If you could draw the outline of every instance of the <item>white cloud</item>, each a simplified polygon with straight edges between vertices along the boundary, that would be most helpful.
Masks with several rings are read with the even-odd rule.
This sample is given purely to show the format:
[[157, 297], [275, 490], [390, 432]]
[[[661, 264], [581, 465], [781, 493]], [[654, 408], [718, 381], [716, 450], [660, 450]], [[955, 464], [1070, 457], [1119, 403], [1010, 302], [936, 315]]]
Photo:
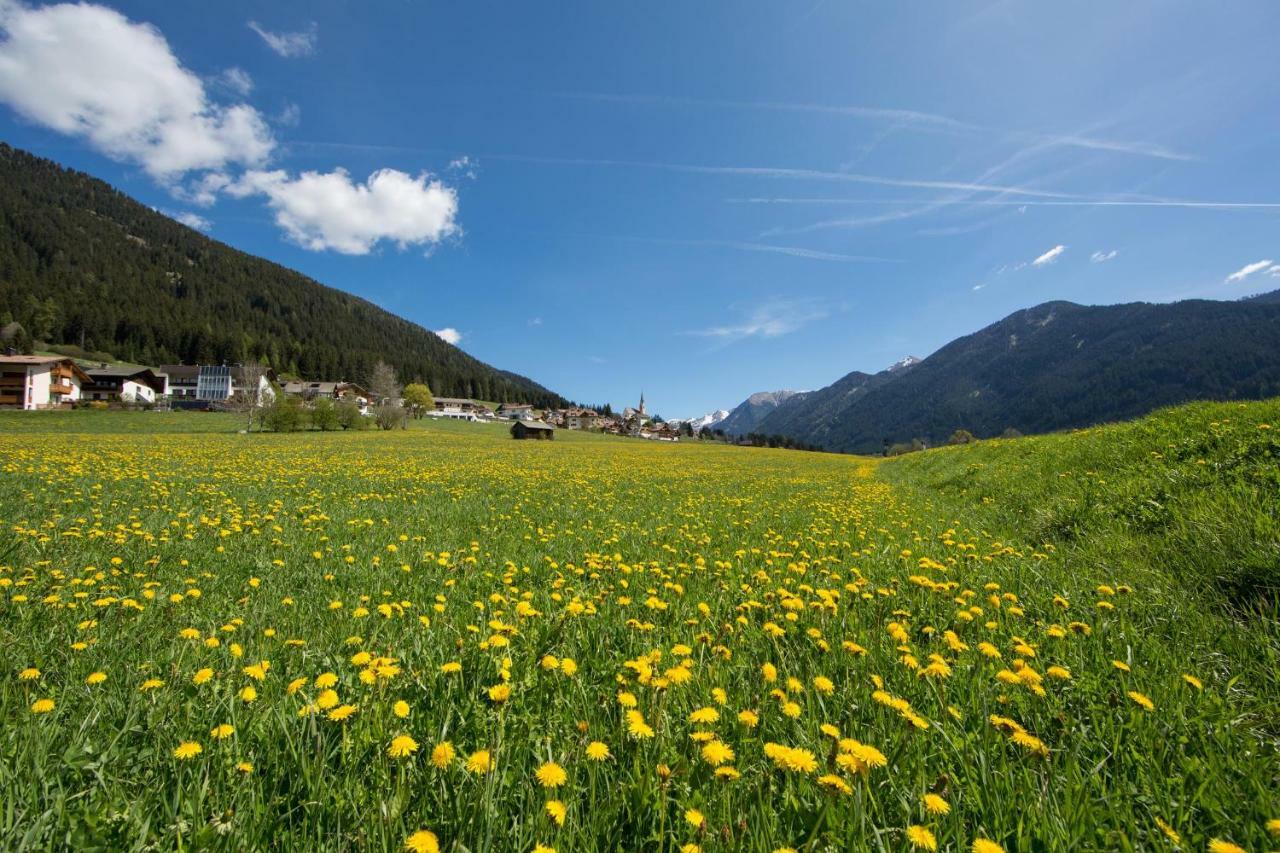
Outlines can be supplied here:
[[168, 181], [190, 170], [217, 169], [231, 163], [257, 167], [267, 159], [276, 144], [266, 123], [257, 111], [246, 104], [221, 105], [210, 102], [200, 78], [181, 65], [162, 34], [150, 24], [132, 22], [113, 9], [91, 4], [62, 4], [31, 8], [9, 0], [0, 0], [0, 98], [26, 119], [62, 133], [86, 138], [94, 147], [115, 159], [139, 163], [151, 175]]
[[[1244, 266], [1235, 272], [1226, 277], [1225, 283], [1239, 282], [1256, 273], [1271, 268], [1274, 262], [1269, 259], [1264, 259]], [[1276, 273], [1268, 271], [1273, 275]]]
[[463, 335], [456, 329], [451, 327], [447, 327], [439, 330], [434, 330], [434, 334], [446, 342], [452, 345], [456, 346], [461, 342]]
[[281, 125], [291, 127], [299, 124], [301, 117], [301, 107], [295, 103], [288, 103], [280, 112], [276, 117], [276, 122]]
[[415, 177], [394, 169], [375, 170], [364, 183], [354, 183], [343, 168], [328, 173], [304, 172], [294, 179], [282, 171], [249, 171], [226, 191], [236, 197], [264, 195], [275, 212], [276, 222], [294, 242], [314, 251], [330, 249], [346, 254], [360, 255], [369, 253], [379, 241], [389, 240], [401, 248], [422, 244], [433, 245], [461, 231], [455, 222], [458, 204], [456, 191], [423, 173]]
[[1280, 277], [1280, 265], [1274, 265], [1267, 271], [1270, 276], [1275, 277]]
[[1054, 263], [1066, 250], [1066, 246], [1059, 244], [1041, 255], [1031, 262], [1033, 266], [1043, 266]]
[[313, 21], [305, 30], [290, 32], [273, 32], [265, 29], [255, 21], [251, 20], [246, 25], [260, 36], [269, 48], [283, 58], [294, 58], [309, 55], [315, 51], [317, 39], [317, 27]]
[[543, 319], [540, 317], [532, 317], [528, 322], [528, 326], [539, 326], [543, 324]]
[[976, 292], [986, 287], [986, 283], [981, 283], [973, 286], [972, 290]]
[[701, 336], [720, 339], [726, 343], [751, 337], [772, 338], [792, 333], [811, 322], [825, 318], [828, 314], [827, 310], [814, 300], [808, 299], [789, 300], [785, 299], [774, 299], [761, 304], [752, 309], [741, 323], [712, 327], [692, 333]]
[[211, 230], [212, 226], [212, 222], [208, 219], [193, 212], [180, 212], [172, 215], [175, 220], [191, 228], [204, 232]]
[[1102, 263], [1115, 258], [1118, 254], [1118, 250], [1114, 250], [1105, 251], [1097, 250], [1091, 254], [1090, 259], [1093, 263]]
[[254, 84], [251, 76], [243, 69], [236, 67], [232, 67], [225, 70], [217, 79], [219, 83], [241, 96], [247, 96], [252, 91]]

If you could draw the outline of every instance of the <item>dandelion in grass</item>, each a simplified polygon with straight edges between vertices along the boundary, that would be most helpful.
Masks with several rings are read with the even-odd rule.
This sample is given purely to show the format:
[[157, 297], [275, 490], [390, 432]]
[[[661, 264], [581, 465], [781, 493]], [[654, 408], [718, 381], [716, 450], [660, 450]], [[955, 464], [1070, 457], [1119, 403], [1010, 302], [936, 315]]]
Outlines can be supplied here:
[[41, 698], [32, 703], [30, 707], [30, 711], [35, 714], [45, 714], [54, 710], [55, 706], [54, 700], [49, 698]]
[[937, 794], [933, 793], [928, 793], [922, 797], [922, 804], [926, 812], [932, 815], [947, 815], [951, 810], [951, 806], [944, 798]]
[[563, 785], [567, 780], [567, 773], [562, 766], [554, 762], [545, 762], [536, 770], [535, 775], [538, 782], [545, 788], [554, 788]]
[[1209, 853], [1249, 853], [1245, 848], [1230, 841], [1218, 838], [1213, 838], [1208, 845], [1208, 849]]
[[225, 723], [214, 727], [209, 734], [216, 740], [222, 740], [230, 737], [234, 734], [235, 730], [234, 726]]
[[41, 672], [38, 668], [32, 667], [27, 667], [20, 671], [18, 676], [19, 680], [25, 681], [38, 680], [41, 676]]
[[248, 775], [253, 773], [254, 767], [252, 763], [245, 761], [240, 761], [235, 765], [235, 769], [240, 773], [244, 775]]
[[468, 772], [478, 775], [486, 774], [492, 770], [493, 764], [491, 754], [488, 750], [477, 750], [468, 757], [466, 764], [466, 768]]
[[557, 826], [563, 826], [567, 816], [567, 808], [562, 801], [553, 799], [546, 803], [545, 808], [548, 815]]
[[539, 843], [536, 843], [533, 849], [533, 853], [557, 853], [556, 849], [553, 847]]
[[410, 835], [404, 842], [404, 849], [410, 853], [440, 853], [439, 840], [435, 833], [429, 830], [421, 829]]
[[85, 678], [85, 683], [89, 685], [95, 685], [103, 683], [107, 680], [107, 675], [105, 672], [95, 671]]
[[586, 748], [586, 754], [589, 759], [593, 761], [601, 762], [611, 757], [608, 745], [600, 741], [592, 741]]
[[188, 760], [193, 758], [203, 752], [203, 747], [199, 742], [193, 741], [186, 741], [179, 744], [173, 751], [173, 757], [180, 760]]
[[456, 752], [452, 743], [448, 741], [444, 741], [435, 745], [432, 751], [430, 759], [432, 764], [439, 769], [445, 769], [450, 766], [456, 756]]
[[919, 825], [914, 825], [907, 828], [907, 838], [912, 847], [928, 851], [937, 851], [937, 843], [934, 834], [926, 827]]
[[408, 703], [404, 700], [400, 700], [395, 702], [392, 709], [395, 716], [402, 719], [408, 717], [411, 709]]
[[327, 719], [334, 722], [344, 722], [351, 718], [358, 710], [355, 706], [347, 704], [342, 704], [327, 713]]
[[976, 838], [971, 845], [971, 853], [1005, 853], [1004, 848], [999, 844], [991, 840], [984, 838]]
[[1197, 677], [1193, 675], [1184, 673], [1181, 677], [1184, 682], [1197, 690], [1203, 690], [1203, 682]]
[[388, 747], [388, 755], [393, 758], [404, 758], [412, 756], [419, 748], [419, 744], [410, 736], [403, 734], [393, 738]]
[[149, 678], [151, 679], [144, 680], [139, 687], [139, 692], [149, 692], [158, 689], [163, 686], [164, 682], [157, 678]]
[[338, 678], [336, 674], [332, 672], [325, 672], [315, 678], [313, 682], [313, 686], [318, 689], [324, 689], [333, 687], [338, 683]]
[[706, 818], [702, 812], [694, 808], [690, 808], [685, 811], [684, 816], [687, 823], [696, 828], [701, 828], [706, 822]]
[[249, 704], [253, 703], [258, 697], [257, 690], [252, 686], [245, 686], [239, 693], [239, 697], [244, 703]]
[[1129, 665], [1119, 660], [1112, 660], [1112, 666], [1119, 671], [1127, 673], [1131, 672], [1131, 669]]
[[1280, 819], [1272, 819], [1267, 821], [1266, 826], [1269, 833], [1274, 836], [1280, 837]]
[[731, 747], [716, 738], [704, 744], [701, 750], [701, 754], [704, 761], [714, 768], [734, 760], [735, 754]]
[[1135, 691], [1129, 691], [1127, 694], [1130, 699], [1145, 710], [1150, 712], [1155, 710], [1155, 706], [1152, 700], [1142, 693]]
[[818, 778], [817, 781], [824, 789], [838, 793], [847, 795], [852, 793], [852, 787], [844, 779], [837, 775], [833, 774], [826, 774]]

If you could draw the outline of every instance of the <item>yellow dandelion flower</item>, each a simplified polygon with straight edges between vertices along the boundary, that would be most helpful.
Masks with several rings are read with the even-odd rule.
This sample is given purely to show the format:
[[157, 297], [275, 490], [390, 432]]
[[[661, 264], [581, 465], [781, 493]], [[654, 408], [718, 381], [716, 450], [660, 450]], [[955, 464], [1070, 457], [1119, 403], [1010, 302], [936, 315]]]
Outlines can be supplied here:
[[562, 766], [554, 762], [544, 762], [535, 773], [536, 780], [544, 787], [549, 788], [554, 788], [564, 784], [567, 780], [567, 774]]
[[409, 757], [418, 750], [419, 744], [411, 737], [403, 734], [394, 738], [388, 746], [388, 753], [391, 758], [402, 758]]
[[1197, 690], [1203, 690], [1203, 682], [1196, 676], [1184, 673], [1181, 677], [1183, 681]]
[[423, 829], [412, 833], [404, 842], [404, 850], [413, 853], [439, 853], [440, 848], [437, 836], [429, 830]]
[[410, 713], [410, 706], [405, 700], [399, 700], [393, 704], [393, 712], [395, 716], [402, 719], [408, 717]]
[[202, 752], [203, 748], [200, 743], [193, 741], [186, 741], [181, 743], [173, 750], [173, 757], [180, 760], [189, 760]]
[[219, 740], [226, 739], [236, 732], [234, 726], [224, 723], [211, 729], [210, 734], [214, 739]]
[[27, 667], [20, 672], [18, 676], [20, 680], [38, 680], [41, 676], [41, 672], [38, 668], [32, 667]]
[[347, 720], [356, 713], [358, 709], [354, 705], [343, 704], [329, 711], [327, 715], [328, 719], [335, 722], [343, 722]]
[[711, 766], [716, 767], [734, 760], [735, 754], [732, 748], [717, 739], [713, 739], [702, 746], [701, 752], [702, 758]]
[[250, 774], [254, 771], [254, 767], [252, 763], [245, 761], [240, 761], [235, 765], [235, 769], [242, 774]]
[[107, 677], [106, 673], [99, 671], [95, 671], [85, 678], [85, 684], [94, 685], [102, 683], [106, 681]]
[[567, 809], [564, 803], [559, 800], [551, 800], [546, 803], [545, 808], [548, 815], [557, 826], [563, 826], [565, 822], [567, 814]]
[[445, 769], [451, 764], [455, 757], [456, 753], [455, 749], [451, 742], [447, 741], [443, 741], [435, 745], [432, 751], [430, 762], [436, 767], [440, 769]]
[[586, 754], [588, 758], [594, 761], [603, 761], [610, 757], [611, 754], [608, 747], [605, 743], [598, 741], [592, 741], [586, 748]]
[[1152, 700], [1142, 693], [1135, 691], [1129, 691], [1127, 694], [1131, 700], [1147, 711], [1155, 711], [1155, 706]]
[[55, 707], [55, 701], [49, 698], [41, 698], [32, 703], [30, 707], [30, 711], [35, 714], [44, 714], [53, 711]]
[[1005, 853], [1004, 848], [999, 844], [986, 838], [976, 838], [971, 845], [971, 853]]
[[907, 828], [907, 839], [914, 848], [930, 851], [936, 851], [937, 847], [936, 839], [934, 835], [928, 828], [918, 825], [914, 825]]
[[701, 827], [705, 824], [706, 819], [702, 812], [696, 809], [691, 808], [686, 810], [684, 817], [689, 824], [695, 827]]
[[923, 796], [921, 802], [927, 812], [932, 815], [947, 815], [951, 810], [951, 805], [942, 797], [934, 793], [930, 793]]
[[488, 750], [477, 750], [470, 755], [466, 763], [466, 768], [469, 772], [479, 775], [486, 774], [492, 770], [493, 764], [491, 755]]
[[1247, 853], [1245, 848], [1227, 840], [1215, 838], [1209, 842], [1208, 848], [1209, 853]]
[[197, 685], [201, 685], [211, 680], [214, 674], [213, 670], [210, 668], [202, 668], [195, 673], [192, 679], [193, 683]]

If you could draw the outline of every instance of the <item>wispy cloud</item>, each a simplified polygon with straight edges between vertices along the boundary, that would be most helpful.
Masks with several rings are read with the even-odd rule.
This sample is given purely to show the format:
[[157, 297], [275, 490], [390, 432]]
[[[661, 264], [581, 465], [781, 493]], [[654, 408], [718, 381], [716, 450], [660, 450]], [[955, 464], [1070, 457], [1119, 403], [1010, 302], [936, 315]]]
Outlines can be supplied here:
[[434, 334], [449, 344], [456, 346], [460, 343], [463, 337], [462, 333], [456, 329], [451, 327], [445, 327], [445, 328], [434, 330]]
[[956, 134], [981, 134], [1015, 140], [1029, 140], [1041, 147], [1062, 146], [1140, 156], [1173, 161], [1188, 161], [1196, 158], [1160, 144], [1143, 141], [1111, 139], [1079, 134], [1058, 134], [987, 126], [936, 113], [904, 108], [871, 107], [859, 105], [832, 105], [807, 102], [749, 101], [730, 99], [698, 98], [641, 94], [624, 94], [559, 92], [554, 94], [560, 98], [607, 103], [805, 113], [840, 116], [891, 124], [896, 129], [906, 128], [927, 132], [944, 132]]
[[1118, 250], [1113, 249], [1108, 251], [1103, 251], [1099, 250], [1092, 253], [1089, 259], [1094, 263], [1103, 263], [1113, 259], [1118, 255]]
[[1065, 251], [1067, 246], [1059, 244], [1039, 256], [1031, 262], [1031, 265], [1036, 267], [1048, 265], [1054, 263]]
[[285, 58], [295, 58], [309, 55], [315, 52], [318, 34], [317, 26], [313, 21], [304, 30], [289, 32], [275, 32], [267, 30], [254, 20], [249, 20], [246, 25], [260, 36], [264, 42], [272, 51]]
[[539, 326], [543, 324], [543, 319], [540, 317], [533, 317], [529, 319], [528, 324], [530, 327]]
[[1227, 276], [1224, 283], [1232, 283], [1242, 281], [1256, 273], [1267, 270], [1273, 266], [1274, 262], [1270, 259], [1266, 259], [1248, 264]]
[[749, 338], [775, 338], [795, 332], [810, 323], [828, 317], [829, 311], [816, 299], [772, 299], [750, 309], [741, 321], [695, 331], [688, 334], [715, 339], [725, 344]]

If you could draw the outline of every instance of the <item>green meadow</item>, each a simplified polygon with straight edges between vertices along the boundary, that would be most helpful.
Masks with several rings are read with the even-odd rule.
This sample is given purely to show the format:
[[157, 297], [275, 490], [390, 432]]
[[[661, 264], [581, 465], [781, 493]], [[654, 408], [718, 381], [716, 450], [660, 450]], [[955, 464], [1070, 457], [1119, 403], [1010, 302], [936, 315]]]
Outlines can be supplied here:
[[6, 849], [547, 851], [1266, 850], [1280, 842], [1280, 628], [1280, 402], [1180, 406], [1134, 422], [1057, 435], [982, 442], [885, 460], [695, 443], [666, 444], [558, 431], [555, 442], [515, 442], [501, 426], [414, 421], [409, 430], [241, 435], [239, 417], [199, 413], [50, 412], [0, 414], [0, 626], [7, 662], [0, 676], [0, 836]]

